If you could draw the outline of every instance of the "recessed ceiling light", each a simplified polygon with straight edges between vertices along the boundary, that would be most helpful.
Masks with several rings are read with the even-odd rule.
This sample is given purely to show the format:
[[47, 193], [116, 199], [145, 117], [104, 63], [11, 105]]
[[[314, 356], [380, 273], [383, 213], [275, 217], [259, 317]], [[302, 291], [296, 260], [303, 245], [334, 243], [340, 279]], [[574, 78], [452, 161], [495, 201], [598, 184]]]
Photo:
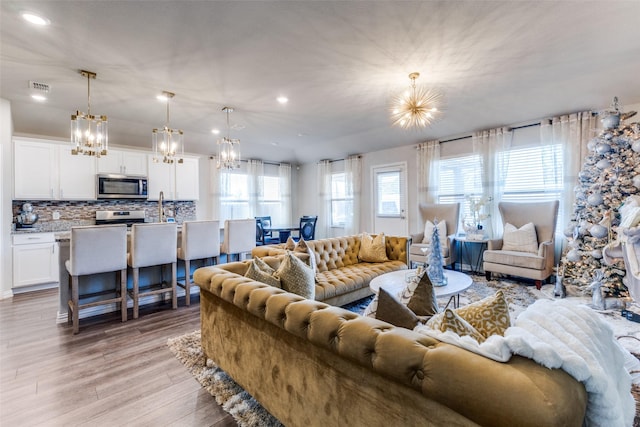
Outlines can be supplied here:
[[279, 96], [277, 99], [277, 101], [281, 104], [286, 104], [288, 102], [288, 98], [284, 96]]
[[47, 97], [46, 97], [42, 95], [36, 94], [32, 94], [31, 96], [34, 100], [42, 102], [47, 100]]
[[216, 135], [217, 135], [221, 132], [220, 131], [219, 129], [212, 129], [212, 131], [211, 132]]
[[23, 19], [30, 23], [35, 24], [33, 25], [45, 26], [50, 24], [50, 20], [46, 18], [36, 14], [32, 12], [22, 12], [21, 15]]

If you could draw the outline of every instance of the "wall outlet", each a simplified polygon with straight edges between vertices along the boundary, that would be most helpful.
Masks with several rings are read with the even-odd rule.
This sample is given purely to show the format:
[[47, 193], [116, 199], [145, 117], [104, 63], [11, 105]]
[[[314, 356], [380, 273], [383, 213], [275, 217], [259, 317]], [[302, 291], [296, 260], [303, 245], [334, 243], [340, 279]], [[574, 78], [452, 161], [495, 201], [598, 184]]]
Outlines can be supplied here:
[[53, 221], [54, 220], [59, 220], [61, 216], [59, 211], [54, 211], [52, 214]]

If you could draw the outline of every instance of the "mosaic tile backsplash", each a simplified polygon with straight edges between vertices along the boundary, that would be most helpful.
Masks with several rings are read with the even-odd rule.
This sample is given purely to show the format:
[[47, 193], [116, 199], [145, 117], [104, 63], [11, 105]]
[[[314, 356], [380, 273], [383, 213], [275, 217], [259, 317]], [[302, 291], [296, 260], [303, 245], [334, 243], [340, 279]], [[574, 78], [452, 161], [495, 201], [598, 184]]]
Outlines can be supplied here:
[[[39, 218], [37, 222], [33, 227], [34, 231], [67, 231], [73, 226], [95, 224], [95, 212], [99, 210], [146, 210], [146, 222], [158, 222], [158, 202], [131, 200], [69, 201], [26, 201], [14, 200], [12, 204], [13, 219], [21, 212], [23, 203], [31, 203], [34, 212], [38, 214]], [[165, 215], [175, 217], [177, 223], [196, 219], [196, 201], [167, 201], [163, 204]], [[54, 212], [58, 212], [61, 217], [57, 220], [53, 220]]]

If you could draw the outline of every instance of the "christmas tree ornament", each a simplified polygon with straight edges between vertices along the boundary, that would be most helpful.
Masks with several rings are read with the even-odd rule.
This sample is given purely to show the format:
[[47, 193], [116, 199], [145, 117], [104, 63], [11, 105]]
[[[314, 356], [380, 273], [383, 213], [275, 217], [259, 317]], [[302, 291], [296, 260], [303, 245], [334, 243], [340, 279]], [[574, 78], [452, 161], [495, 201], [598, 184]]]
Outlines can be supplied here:
[[590, 205], [594, 206], [598, 206], [602, 204], [603, 202], [603, 198], [602, 194], [598, 193], [594, 193], [589, 196], [588, 195], [587, 201]]
[[602, 251], [601, 249], [593, 249], [595, 250], [591, 251], [591, 256], [596, 259], [602, 259], [603, 256]]
[[565, 228], [563, 234], [568, 238], [572, 238], [573, 236], [574, 231], [576, 227], [575, 223], [571, 223], [566, 227]]
[[613, 134], [610, 132], [606, 132], [601, 136], [606, 140], [611, 140], [613, 138]]
[[577, 249], [573, 249], [569, 251], [568, 251], [566, 255], [566, 257], [569, 261], [576, 262], [580, 261], [581, 260], [581, 256]]
[[589, 232], [592, 236], [596, 238], [601, 239], [607, 236], [608, 234], [608, 229], [605, 227], [599, 224], [594, 224], [596, 225], [591, 226], [589, 230]]
[[596, 163], [596, 167], [601, 170], [604, 170], [608, 168], [612, 165], [610, 161], [606, 159], [602, 159]]
[[596, 145], [596, 147], [595, 151], [599, 154], [603, 155], [608, 153], [611, 152], [612, 148], [611, 145], [604, 143], [600, 143]]
[[637, 153], [640, 153], [640, 140], [637, 140], [633, 142], [631, 148], [632, 146], [632, 150]]
[[608, 109], [597, 112], [603, 125], [604, 129], [612, 129], [618, 127], [620, 122], [620, 118], [621, 112], [619, 107], [618, 98], [614, 97], [612, 103]]

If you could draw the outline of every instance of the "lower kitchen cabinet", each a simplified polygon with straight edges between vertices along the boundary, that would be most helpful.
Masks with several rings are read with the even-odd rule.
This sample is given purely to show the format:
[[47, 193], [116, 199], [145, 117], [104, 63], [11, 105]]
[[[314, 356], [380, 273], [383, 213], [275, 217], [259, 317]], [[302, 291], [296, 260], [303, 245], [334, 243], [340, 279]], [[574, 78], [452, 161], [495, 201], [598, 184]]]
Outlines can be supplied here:
[[13, 287], [16, 288], [34, 285], [53, 283], [57, 283], [59, 279], [58, 250], [58, 245], [55, 240], [54, 233], [26, 233], [13, 235]]

